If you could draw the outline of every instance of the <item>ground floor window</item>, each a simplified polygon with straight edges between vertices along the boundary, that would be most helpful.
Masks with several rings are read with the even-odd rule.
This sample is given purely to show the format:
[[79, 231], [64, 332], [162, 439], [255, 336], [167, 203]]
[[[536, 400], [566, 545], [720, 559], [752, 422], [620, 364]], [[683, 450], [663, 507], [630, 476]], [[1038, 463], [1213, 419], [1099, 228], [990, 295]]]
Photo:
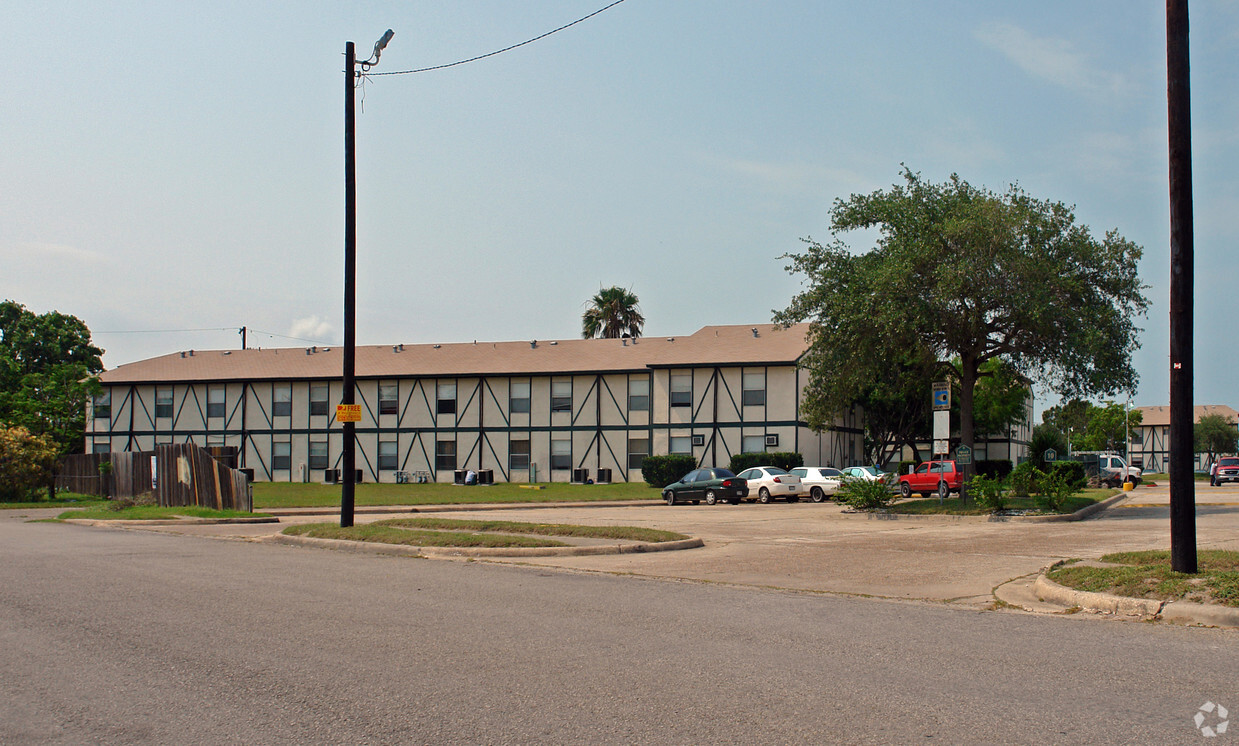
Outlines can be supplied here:
[[272, 470], [291, 470], [291, 442], [275, 442], [272, 448]]
[[628, 469], [641, 469], [643, 460], [649, 455], [649, 438], [634, 438], [628, 440]]
[[313, 470], [326, 470], [329, 464], [328, 445], [327, 441], [315, 442], [311, 441], [309, 445], [309, 468]]
[[442, 440], [436, 442], [436, 468], [440, 470], [455, 470], [457, 462], [456, 457], [457, 451], [456, 446], [456, 442], [452, 440]]
[[566, 470], [571, 469], [571, 440], [567, 438], [561, 439], [553, 439], [551, 442], [551, 461], [550, 466], [552, 470]]
[[528, 469], [530, 462], [530, 457], [531, 453], [529, 440], [514, 440], [510, 442], [509, 451], [509, 468], [513, 470], [521, 470]]
[[385, 470], [393, 471], [397, 469], [398, 460], [397, 441], [383, 441], [379, 443], [378, 460], [378, 469]]

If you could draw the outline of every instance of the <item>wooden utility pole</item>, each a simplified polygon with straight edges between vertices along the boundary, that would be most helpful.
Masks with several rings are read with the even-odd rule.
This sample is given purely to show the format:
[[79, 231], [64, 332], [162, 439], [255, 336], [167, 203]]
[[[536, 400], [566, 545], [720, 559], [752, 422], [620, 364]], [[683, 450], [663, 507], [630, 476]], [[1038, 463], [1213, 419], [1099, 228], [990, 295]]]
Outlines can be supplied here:
[[1170, 487], [1171, 566], [1175, 572], [1197, 573], [1193, 431], [1194, 423], [1193, 358], [1194, 247], [1192, 201], [1188, 1], [1184, 0], [1167, 0], [1167, 61], [1171, 275], [1170, 282], [1170, 439], [1168, 474]]
[[[345, 243], [343, 384], [342, 403], [351, 406], [355, 401], [356, 215], [355, 132], [355, 71], [356, 63], [354, 42], [346, 42], [345, 89]], [[347, 420], [343, 425], [343, 464], [340, 527], [351, 527], [354, 523], [355, 485], [355, 423]]]

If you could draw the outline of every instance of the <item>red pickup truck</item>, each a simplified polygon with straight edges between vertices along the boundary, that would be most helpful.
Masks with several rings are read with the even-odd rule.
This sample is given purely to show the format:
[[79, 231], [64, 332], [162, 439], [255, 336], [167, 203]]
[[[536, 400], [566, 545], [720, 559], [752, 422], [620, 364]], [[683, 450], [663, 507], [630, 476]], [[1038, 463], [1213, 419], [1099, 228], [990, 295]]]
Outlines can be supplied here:
[[899, 476], [899, 488], [902, 497], [909, 498], [915, 492], [921, 493], [923, 497], [929, 497], [935, 493], [944, 500], [951, 492], [960, 493], [962, 474], [953, 460], [946, 461], [930, 461], [921, 463], [913, 473]]

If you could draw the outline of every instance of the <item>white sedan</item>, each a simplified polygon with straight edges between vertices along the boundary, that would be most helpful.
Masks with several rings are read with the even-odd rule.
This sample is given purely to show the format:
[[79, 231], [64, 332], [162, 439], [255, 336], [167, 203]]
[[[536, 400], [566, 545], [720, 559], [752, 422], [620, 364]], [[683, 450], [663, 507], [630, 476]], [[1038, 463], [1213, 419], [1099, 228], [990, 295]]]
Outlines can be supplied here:
[[842, 484], [843, 474], [840, 470], [828, 467], [798, 467], [791, 470], [791, 474], [798, 476], [814, 502], [821, 502], [837, 493]]
[[866, 481], [880, 481], [884, 482], [889, 481], [889, 475], [873, 466], [853, 466], [842, 469], [842, 473], [845, 478], [859, 479]]
[[776, 498], [783, 498], [790, 502], [797, 502], [803, 493], [804, 488], [799, 477], [780, 468], [763, 466], [747, 469], [736, 476], [747, 481], [750, 499], [755, 496], [761, 503], [767, 503]]

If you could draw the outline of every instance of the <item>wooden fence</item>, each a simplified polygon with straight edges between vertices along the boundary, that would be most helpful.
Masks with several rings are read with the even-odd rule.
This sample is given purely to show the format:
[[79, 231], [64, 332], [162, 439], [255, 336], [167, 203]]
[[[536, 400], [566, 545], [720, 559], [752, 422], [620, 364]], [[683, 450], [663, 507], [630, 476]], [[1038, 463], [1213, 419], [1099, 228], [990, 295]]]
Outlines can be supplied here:
[[[242, 472], [216, 460], [208, 450], [190, 443], [168, 445], [157, 445], [155, 451], [70, 455], [60, 464], [55, 481], [57, 489], [104, 497], [126, 498], [151, 493], [160, 506], [196, 506], [252, 512], [252, 489], [248, 477]], [[101, 469], [100, 465], [105, 462], [111, 465]], [[231, 455], [220, 450], [225, 459]]]

